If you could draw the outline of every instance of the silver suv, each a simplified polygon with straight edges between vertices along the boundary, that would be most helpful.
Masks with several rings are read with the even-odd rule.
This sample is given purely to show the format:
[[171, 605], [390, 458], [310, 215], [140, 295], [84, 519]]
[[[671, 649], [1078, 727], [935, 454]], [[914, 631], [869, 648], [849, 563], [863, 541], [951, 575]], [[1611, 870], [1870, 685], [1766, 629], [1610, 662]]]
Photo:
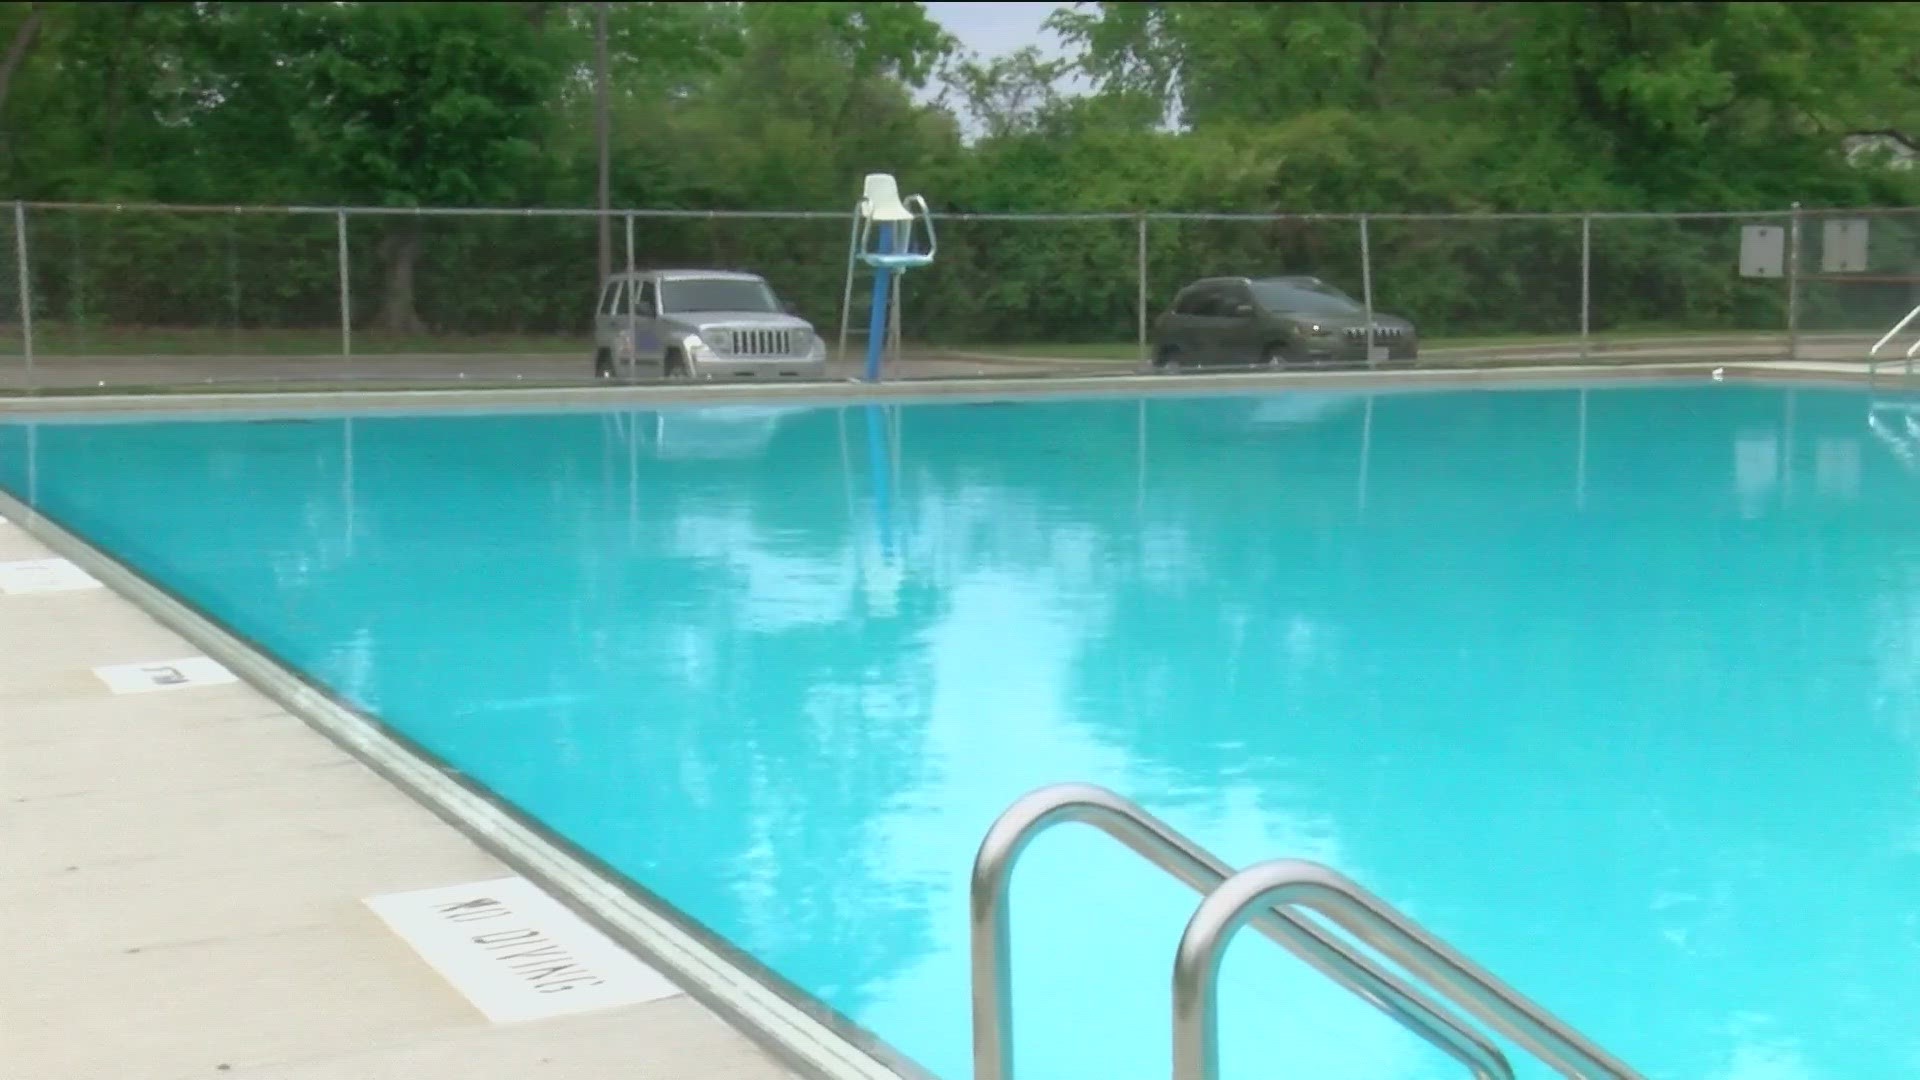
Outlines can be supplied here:
[[612, 275], [601, 293], [595, 319], [594, 373], [597, 378], [736, 379], [790, 378], [819, 379], [826, 377], [826, 346], [809, 322], [791, 313], [762, 277], [753, 274], [710, 270], [654, 270]]

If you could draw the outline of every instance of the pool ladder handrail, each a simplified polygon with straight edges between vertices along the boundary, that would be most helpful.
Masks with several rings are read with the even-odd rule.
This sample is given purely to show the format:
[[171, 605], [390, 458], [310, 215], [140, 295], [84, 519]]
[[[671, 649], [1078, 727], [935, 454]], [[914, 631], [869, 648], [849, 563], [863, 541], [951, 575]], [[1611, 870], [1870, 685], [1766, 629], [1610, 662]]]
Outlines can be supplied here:
[[1041, 832], [1068, 821], [1092, 825], [1206, 896], [1183, 936], [1175, 965], [1175, 1080], [1215, 1080], [1213, 974], [1233, 932], [1249, 923], [1318, 970], [1467, 1067], [1478, 1080], [1511, 1080], [1513, 1072], [1503, 1053], [1479, 1031], [1383, 966], [1289, 908], [1305, 906], [1444, 993], [1455, 1006], [1508, 1037], [1565, 1076], [1598, 1080], [1642, 1080], [1639, 1074], [1366, 891], [1326, 867], [1294, 859], [1262, 863], [1236, 874], [1232, 868], [1134, 803], [1096, 784], [1068, 783], [1043, 787], [1018, 800], [990, 827], [974, 862], [970, 891], [974, 1080], [1013, 1080], [1008, 891], [1012, 869], [1025, 848]]
[[[1920, 305], [1917, 305], [1901, 320], [1875, 343], [1869, 351], [1869, 379], [1873, 378], [1877, 375], [1878, 357], [1881, 350], [1894, 338], [1920, 317]], [[1916, 341], [1905, 353], [1905, 374], [1911, 376], [1913, 372], [1913, 364], [1916, 354], [1920, 354], [1920, 339]]]

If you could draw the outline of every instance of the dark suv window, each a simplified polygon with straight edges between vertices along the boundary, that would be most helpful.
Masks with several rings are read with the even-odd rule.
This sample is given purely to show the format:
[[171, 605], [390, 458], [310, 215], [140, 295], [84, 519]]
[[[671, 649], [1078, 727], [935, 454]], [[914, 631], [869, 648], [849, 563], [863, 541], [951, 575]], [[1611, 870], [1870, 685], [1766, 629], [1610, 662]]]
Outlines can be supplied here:
[[1253, 297], [1246, 285], [1238, 283], [1230, 283], [1217, 286], [1215, 290], [1215, 314], [1222, 316], [1234, 316], [1237, 310], [1243, 307], [1251, 308], [1253, 304]]
[[1219, 306], [1220, 286], [1212, 283], [1192, 286], [1177, 298], [1174, 311], [1178, 314], [1192, 316], [1210, 316], [1220, 314]]
[[1362, 306], [1350, 297], [1329, 286], [1311, 286], [1298, 283], [1273, 281], [1255, 283], [1254, 288], [1259, 296], [1262, 306], [1269, 310], [1310, 314], [1355, 314], [1363, 311]]

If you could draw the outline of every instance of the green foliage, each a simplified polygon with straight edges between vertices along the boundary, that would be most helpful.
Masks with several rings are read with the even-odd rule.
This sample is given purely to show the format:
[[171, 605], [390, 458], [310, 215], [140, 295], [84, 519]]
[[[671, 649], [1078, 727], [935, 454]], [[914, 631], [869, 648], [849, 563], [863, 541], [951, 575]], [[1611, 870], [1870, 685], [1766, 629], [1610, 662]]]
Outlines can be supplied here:
[[1512, 4], [1464, 3], [1106, 3], [1077, 5], [1052, 17], [1055, 28], [1082, 51], [1082, 63], [1105, 87], [1149, 93], [1166, 103], [1172, 116], [1185, 126], [1202, 127], [1216, 122], [1277, 120], [1298, 112], [1335, 109], [1382, 113], [1412, 110], [1427, 114], [1449, 105], [1470, 105], [1495, 83], [1516, 23], [1527, 17]]
[[[610, 3], [607, 8], [614, 204], [652, 209], [847, 209], [863, 172], [891, 170], [949, 214], [1029, 211], [1351, 213], [1851, 207], [1913, 203], [1917, 171], [1845, 154], [1847, 136], [1873, 132], [1920, 147], [1920, 7], [1896, 3], [1081, 3], [1053, 18], [1072, 54], [1061, 61], [1030, 49], [990, 60], [964, 55], [918, 3]], [[592, 205], [597, 166], [594, 3], [37, 3], [32, 40], [20, 38], [30, 5], [0, 2], [0, 44], [28, 42], [0, 106], [0, 175], [13, 198], [220, 204]], [[164, 226], [59, 221], [44, 231], [44, 298], [67, 318], [166, 321], [203, 307], [231, 320], [324, 320], [331, 265], [324, 219], [305, 219], [276, 250], [271, 219], [199, 217]], [[403, 216], [354, 223], [355, 321], [394, 330], [577, 331], [594, 270], [592, 222], [454, 223]], [[1132, 219], [1052, 225], [950, 220], [941, 262], [910, 286], [917, 332], [956, 341], [1130, 337], [1139, 317]], [[1578, 246], [1566, 223], [1375, 223], [1374, 288], [1393, 308], [1446, 331], [1563, 330], [1573, 325]], [[1595, 319], [1599, 325], [1769, 326], [1780, 321], [1778, 289], [1730, 275], [1733, 224], [1611, 226], [1594, 246]], [[1353, 222], [1157, 222], [1150, 240], [1150, 312], [1190, 275], [1311, 270], [1357, 292], [1361, 285]], [[735, 224], [647, 219], [637, 222], [638, 262], [715, 262], [759, 268], [819, 321], [836, 317], [844, 235], [838, 223]], [[305, 262], [235, 284], [222, 267], [257, 265], [298, 250]], [[1062, 92], [1071, 71], [1092, 80], [1093, 94]], [[1888, 276], [1919, 272], [1909, 259], [1874, 268]], [[1807, 318], [1839, 309], [1811, 291]], [[1889, 250], [1920, 250], [1890, 232]]]
[[525, 197], [529, 179], [542, 165], [535, 140], [564, 68], [553, 29], [530, 18], [523, 5], [485, 3], [299, 5], [277, 11], [287, 22], [286, 36], [299, 50], [286, 58], [303, 102], [290, 117], [297, 147], [348, 200], [390, 206], [514, 204]]

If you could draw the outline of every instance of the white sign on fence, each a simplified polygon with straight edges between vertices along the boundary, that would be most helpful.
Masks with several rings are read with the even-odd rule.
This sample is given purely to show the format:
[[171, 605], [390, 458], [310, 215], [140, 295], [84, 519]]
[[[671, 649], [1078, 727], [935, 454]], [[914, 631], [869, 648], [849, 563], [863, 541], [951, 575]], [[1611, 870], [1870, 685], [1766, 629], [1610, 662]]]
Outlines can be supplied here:
[[1786, 230], [1783, 226], [1763, 225], [1749, 225], [1742, 228], [1740, 255], [1740, 273], [1742, 277], [1777, 278], [1784, 276]]
[[1829, 219], [1824, 222], [1822, 241], [1822, 273], [1862, 273], [1868, 269], [1868, 219]]

